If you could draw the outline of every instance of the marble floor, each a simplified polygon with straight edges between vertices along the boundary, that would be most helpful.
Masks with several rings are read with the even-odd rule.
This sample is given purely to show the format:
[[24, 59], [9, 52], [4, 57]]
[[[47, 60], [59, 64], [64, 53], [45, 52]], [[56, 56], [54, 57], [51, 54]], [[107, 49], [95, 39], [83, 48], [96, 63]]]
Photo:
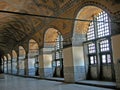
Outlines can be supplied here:
[[103, 88], [91, 86], [83, 85], [75, 84], [71, 84], [60, 82], [53, 81], [47, 80], [43, 80], [31, 78], [17, 77], [18, 76], [5, 75], [5, 79], [0, 79], [0, 90], [115, 90], [113, 89]]

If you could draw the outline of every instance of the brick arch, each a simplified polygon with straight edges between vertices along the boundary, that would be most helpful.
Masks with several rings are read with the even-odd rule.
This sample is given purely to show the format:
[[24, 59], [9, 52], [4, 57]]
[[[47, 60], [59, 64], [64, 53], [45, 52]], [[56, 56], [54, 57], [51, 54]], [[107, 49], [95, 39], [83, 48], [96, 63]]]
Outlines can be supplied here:
[[34, 35], [33, 37], [29, 39], [30, 42], [31, 39], [34, 40], [38, 45], [39, 48], [39, 43], [40, 43], [38, 38], [40, 38], [36, 36], [36, 38]]
[[[75, 18], [79, 19], [92, 20], [94, 19], [92, 18], [94, 14], [95, 15], [99, 15], [97, 14], [99, 13], [103, 10], [95, 6], [86, 6], [82, 8], [78, 13], [77, 17]], [[88, 27], [90, 23], [90, 20], [89, 22], [87, 21], [82, 21], [84, 22], [78, 21], [76, 22], [75, 20], [74, 24], [75, 22], [74, 27], [74, 32], [72, 33], [85, 34], [86, 34]], [[92, 11], [92, 12], [91, 13], [91, 11]], [[87, 13], [88, 13], [88, 14], [87, 15]]]
[[[24, 54], [25, 57], [26, 53], [25, 49], [21, 44], [19, 47], [19, 54]], [[20, 49], [23, 49], [23, 52], [20, 51]]]
[[[59, 29], [58, 29], [54, 27], [49, 27], [51, 28], [46, 29], [44, 33], [44, 41], [43, 39], [44, 42], [42, 43], [54, 41], [55, 40], [57, 36], [57, 32], [58, 32], [63, 36]], [[50, 32], [52, 33], [50, 35], [49, 31], [52, 31], [54, 32]], [[51, 44], [49, 45], [54, 45], [55, 43]], [[51, 35], [51, 38], [50, 36]], [[49, 39], [49, 37], [50, 37], [50, 38]], [[45, 47], [45, 44], [44, 45]], [[47, 45], [47, 44], [46, 43], [46, 45]]]
[[7, 55], [5, 55], [3, 56], [4, 60], [7, 60]]
[[20, 47], [21, 45], [24, 49], [27, 55], [28, 51], [28, 41], [24, 42], [23, 44], [19, 44]]
[[11, 60], [11, 55], [9, 53], [7, 54], [8, 60]]
[[45, 28], [43, 35], [44, 33], [44, 38], [45, 36], [45, 35], [48, 29], [53, 28], [55, 29], [62, 34], [61, 30], [57, 27], [53, 25], [48, 26], [46, 29]]
[[18, 56], [16, 50], [12, 50], [12, 56], [13, 58], [17, 58]]
[[[108, 7], [104, 5], [104, 2], [106, 3], [106, 1], [105, 1], [102, 3], [99, 1], [93, 1], [89, 0], [89, 1], [78, 2], [78, 6], [75, 11], [74, 14], [73, 18], [76, 18], [77, 17], [79, 12], [85, 7], [87, 6], [91, 6], [96, 7], [108, 13], [109, 17], [112, 17], [113, 15], [113, 14], [112, 10]], [[71, 33], [72, 35], [73, 36], [75, 24], [75, 22], [73, 22], [73, 27], [72, 25], [73, 29]], [[110, 4], [111, 4], [111, 3], [110, 2]]]
[[[74, 19], [76, 17], [78, 13], [83, 7], [88, 6], [94, 6], [99, 8], [105, 11], [110, 15], [114, 14], [113, 13], [112, 10], [108, 7], [103, 4], [106, 3], [105, 0], [104, 1], [103, 3], [100, 3], [100, 1], [96, 2], [98, 1], [94, 1], [88, 0], [90, 1], [79, 2], [79, 4], [78, 2], [79, 6], [76, 10], [74, 14]], [[110, 4], [112, 5], [111, 2]]]
[[39, 49], [39, 47], [38, 43], [35, 39], [31, 38], [32, 39], [29, 39], [28, 45], [29, 43], [29, 50], [31, 48], [30, 45], [31, 40], [33, 41], [34, 41], [35, 44], [33, 44], [38, 46], [34, 47]]

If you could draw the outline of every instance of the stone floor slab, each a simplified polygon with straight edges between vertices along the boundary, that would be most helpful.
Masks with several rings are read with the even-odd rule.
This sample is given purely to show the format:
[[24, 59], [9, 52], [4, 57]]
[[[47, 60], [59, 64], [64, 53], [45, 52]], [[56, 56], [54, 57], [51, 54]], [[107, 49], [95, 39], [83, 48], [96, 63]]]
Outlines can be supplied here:
[[96, 87], [84, 85], [72, 84], [71, 84], [60, 82], [53, 81], [47, 80], [43, 80], [31, 78], [17, 77], [18, 76], [5, 75], [5, 79], [0, 79], [0, 90], [113, 90], [115, 89], [111, 89]]

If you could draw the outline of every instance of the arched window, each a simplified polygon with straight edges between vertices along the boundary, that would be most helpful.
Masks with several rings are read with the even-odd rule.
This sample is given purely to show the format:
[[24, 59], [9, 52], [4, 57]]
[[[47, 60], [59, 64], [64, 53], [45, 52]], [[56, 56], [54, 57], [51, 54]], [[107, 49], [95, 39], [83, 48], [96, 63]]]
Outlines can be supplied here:
[[111, 63], [111, 59], [110, 56], [111, 58], [110, 51], [110, 43], [111, 45], [110, 40], [110, 35], [109, 37], [110, 33], [110, 27], [109, 22], [110, 20], [107, 13], [104, 11], [102, 11], [102, 12], [98, 14], [99, 15], [93, 17], [94, 22], [93, 20], [89, 25], [88, 29], [87, 38], [88, 46], [87, 44], [88, 48], [88, 56], [91, 56], [89, 57], [90, 61], [90, 64], [96, 64], [96, 56], [99, 51], [99, 54], [101, 54], [100, 59], [102, 59], [102, 63]]
[[[102, 9], [95, 6], [84, 6], [79, 12], [77, 16], [77, 19], [84, 19], [89, 21], [75, 21], [75, 25], [72, 42], [73, 45], [77, 45], [79, 47], [83, 47], [83, 51], [81, 50], [79, 50], [79, 54], [82, 55], [81, 53], [83, 53], [83, 59], [84, 65], [86, 69], [86, 79], [99, 80], [106, 80], [111, 81], [115, 80], [114, 70], [114, 66], [112, 56], [111, 36], [111, 21], [109, 16], [107, 12], [103, 10]], [[78, 60], [80, 61], [82, 59], [79, 57], [74, 60]], [[74, 55], [78, 54], [78, 53], [76, 49]], [[80, 65], [82, 63], [78, 64]]]
[[61, 34], [58, 34], [56, 41], [55, 48], [55, 59], [59, 59], [62, 58], [62, 53], [63, 43], [63, 39]]
[[86, 40], [85, 45], [87, 45], [87, 55], [89, 65], [88, 68], [89, 66], [88, 72], [89, 74], [88, 78], [91, 79], [109, 80], [114, 80], [114, 71], [113, 71], [114, 69], [112, 65], [113, 61], [112, 60], [112, 56], [111, 39], [111, 33], [110, 22], [109, 24], [110, 20], [110, 19], [108, 15], [105, 11], [103, 11], [99, 13], [97, 14], [99, 15], [93, 16], [93, 21], [89, 24], [88, 31], [86, 35]]
[[31, 39], [29, 41], [29, 51], [28, 62], [29, 76], [38, 76], [39, 74], [38, 70], [39, 68], [38, 69], [39, 65], [39, 61], [38, 57], [39, 53], [39, 48], [38, 44], [35, 40]]

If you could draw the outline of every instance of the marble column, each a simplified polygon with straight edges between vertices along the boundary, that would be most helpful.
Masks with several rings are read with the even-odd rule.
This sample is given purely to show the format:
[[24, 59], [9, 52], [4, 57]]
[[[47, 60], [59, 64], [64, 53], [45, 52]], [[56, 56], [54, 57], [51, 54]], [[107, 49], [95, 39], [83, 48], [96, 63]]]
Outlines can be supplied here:
[[[45, 53], [45, 48], [43, 48], [40, 50], [39, 61], [39, 70], [40, 78], [45, 78], [52, 77], [53, 76], [52, 69], [52, 53]], [[46, 48], [46, 50], [47, 50], [47, 49]]]
[[64, 59], [63, 57], [63, 62], [64, 66], [63, 64], [64, 68], [64, 81], [67, 82], [74, 82], [75, 81], [74, 74], [74, 69], [73, 56], [72, 47], [67, 47], [63, 49], [63, 55]]
[[[111, 35], [112, 33], [111, 39], [112, 47], [113, 59], [113, 63], [115, 72], [115, 76], [116, 80], [117, 88], [120, 88], [120, 49], [119, 51], [120, 47], [120, 41], [119, 43], [120, 39], [120, 23], [118, 22], [113, 22], [115, 23], [111, 23]], [[115, 13], [117, 14], [114, 16], [112, 16], [112, 19], [111, 17], [112, 21], [120, 21], [119, 13]]]
[[120, 47], [120, 41], [119, 43], [120, 39], [120, 35], [116, 35], [112, 36], [112, 40], [111, 38], [112, 43], [113, 55], [113, 61], [115, 65], [114, 64], [115, 68], [115, 72], [116, 80], [117, 88], [120, 88], [120, 49], [119, 51]]

